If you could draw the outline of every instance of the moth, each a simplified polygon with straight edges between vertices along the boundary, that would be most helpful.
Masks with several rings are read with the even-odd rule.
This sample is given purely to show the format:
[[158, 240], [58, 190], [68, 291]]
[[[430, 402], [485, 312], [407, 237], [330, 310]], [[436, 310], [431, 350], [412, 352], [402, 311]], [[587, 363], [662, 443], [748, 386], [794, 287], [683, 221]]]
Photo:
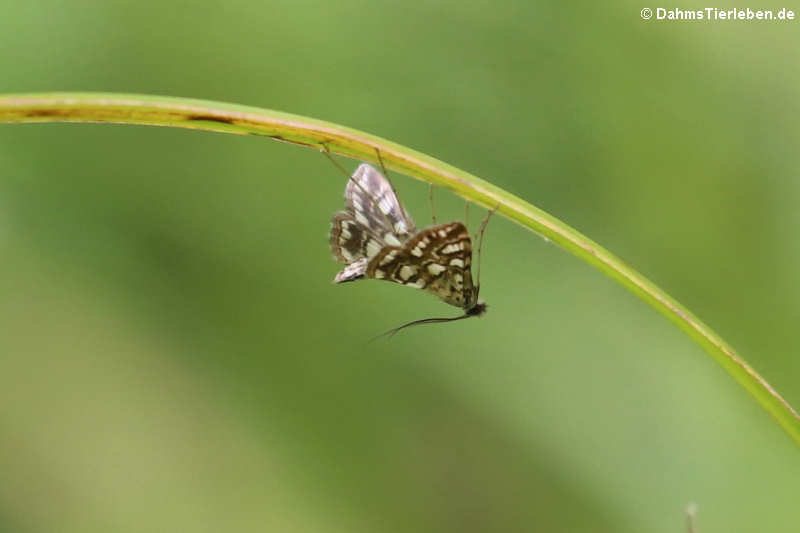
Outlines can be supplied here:
[[[334, 213], [330, 235], [330, 246], [335, 259], [346, 265], [334, 278], [334, 283], [345, 283], [367, 278], [384, 280], [430, 292], [448, 304], [461, 308], [465, 314], [452, 318], [430, 318], [411, 322], [387, 332], [391, 335], [406, 327], [426, 323], [445, 322], [483, 315], [487, 309], [486, 303], [479, 299], [480, 284], [473, 282], [471, 271], [472, 243], [468, 230], [461, 222], [450, 222], [419, 230], [400, 202], [390, 182], [370, 164], [362, 163], [349, 179], [344, 192], [345, 210]], [[488, 216], [480, 228], [481, 241], [488, 220]]]

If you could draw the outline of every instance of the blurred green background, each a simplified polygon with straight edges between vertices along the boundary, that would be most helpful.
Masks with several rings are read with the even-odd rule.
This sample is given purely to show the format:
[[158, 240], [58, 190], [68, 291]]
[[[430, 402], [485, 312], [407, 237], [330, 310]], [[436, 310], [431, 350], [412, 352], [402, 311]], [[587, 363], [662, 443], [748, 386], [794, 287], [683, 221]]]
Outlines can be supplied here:
[[[61, 125], [0, 125], [0, 530], [21, 532], [160, 531], [507, 531], [684, 532], [683, 507], [698, 503], [700, 532], [796, 531], [800, 454], [788, 437], [697, 345], [630, 293], [558, 248], [500, 217], [493, 218], [485, 239], [482, 295], [492, 307], [485, 318], [405, 331], [390, 341], [366, 343], [373, 335], [411, 319], [459, 314], [429, 295], [378, 281], [335, 286], [327, 236], [330, 215], [343, 206], [344, 176], [316, 152], [256, 138], [141, 126]], [[286, 2], [7, 1], [0, 19], [0, 92], [97, 90], [195, 97], [276, 109], [341, 123], [408, 145], [494, 182], [578, 228], [628, 261], [716, 329], [795, 406], [800, 405], [797, 325], [800, 320], [800, 179], [798, 101], [799, 23], [671, 23], [641, 20], [637, 3], [287, 1]], [[426, 184], [395, 175], [400, 196], [421, 227], [430, 221]], [[463, 202], [442, 191], [436, 196], [439, 219], [463, 218]]]

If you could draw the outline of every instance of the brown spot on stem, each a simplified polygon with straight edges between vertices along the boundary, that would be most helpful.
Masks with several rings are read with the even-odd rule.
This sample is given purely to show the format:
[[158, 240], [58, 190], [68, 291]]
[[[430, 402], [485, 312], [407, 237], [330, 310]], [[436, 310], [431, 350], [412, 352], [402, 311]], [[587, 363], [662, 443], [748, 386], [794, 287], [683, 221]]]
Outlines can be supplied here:
[[58, 110], [48, 109], [31, 109], [26, 112], [24, 116], [33, 117], [38, 117], [59, 116], [63, 116], [66, 114], [63, 112]]
[[191, 121], [201, 121], [214, 122], [226, 124], [234, 124], [234, 121], [232, 119], [210, 115], [191, 115], [186, 118]]

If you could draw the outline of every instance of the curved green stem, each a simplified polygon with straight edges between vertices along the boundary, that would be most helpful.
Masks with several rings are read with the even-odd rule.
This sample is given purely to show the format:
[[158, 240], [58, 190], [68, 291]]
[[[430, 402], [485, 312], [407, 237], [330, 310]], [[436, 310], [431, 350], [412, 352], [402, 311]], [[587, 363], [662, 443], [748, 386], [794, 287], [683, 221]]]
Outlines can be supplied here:
[[63, 122], [98, 122], [168, 126], [228, 133], [257, 135], [376, 163], [378, 152], [388, 168], [448, 189], [456, 194], [490, 209], [551, 240], [617, 281], [676, 324], [701, 346], [739, 382], [777, 421], [796, 443], [800, 444], [800, 416], [771, 386], [710, 328], [654, 284], [601, 246], [559, 220], [519, 198], [483, 180], [424, 154], [369, 134], [334, 124], [270, 110], [191, 99], [119, 94], [79, 93], [0, 95], [0, 123]]

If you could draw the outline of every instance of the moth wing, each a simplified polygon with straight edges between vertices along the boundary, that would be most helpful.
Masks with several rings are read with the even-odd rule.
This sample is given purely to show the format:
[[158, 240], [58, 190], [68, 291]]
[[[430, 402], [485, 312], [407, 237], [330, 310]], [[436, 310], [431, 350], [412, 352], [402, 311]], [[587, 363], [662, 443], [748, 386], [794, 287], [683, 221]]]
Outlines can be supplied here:
[[411, 287], [427, 290], [449, 304], [467, 309], [476, 303], [471, 275], [471, 239], [465, 226], [459, 222], [451, 222], [422, 230], [400, 246], [386, 246], [368, 262], [366, 273], [366, 277], [390, 281]]
[[417, 230], [414, 223], [401, 205], [389, 181], [371, 165], [362, 163], [356, 170], [348, 182], [345, 191], [345, 201], [347, 209], [358, 223], [365, 227], [372, 229], [387, 245], [399, 245]]
[[368, 262], [366, 258], [362, 257], [356, 261], [346, 266], [334, 277], [334, 283], [341, 283], [355, 281], [364, 278], [366, 271]]
[[329, 242], [332, 253], [337, 261], [348, 265], [363, 258], [371, 258], [385, 246], [385, 242], [372, 230], [358, 223], [352, 214], [348, 212], [341, 211], [334, 214], [331, 221], [331, 228]]

